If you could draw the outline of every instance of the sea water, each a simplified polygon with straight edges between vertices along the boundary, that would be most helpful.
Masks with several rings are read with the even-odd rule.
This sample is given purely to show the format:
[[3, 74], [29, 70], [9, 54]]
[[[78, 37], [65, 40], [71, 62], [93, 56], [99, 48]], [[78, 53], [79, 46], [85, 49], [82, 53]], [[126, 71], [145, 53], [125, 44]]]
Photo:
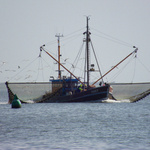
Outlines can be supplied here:
[[17, 149], [24, 150], [29, 149], [33, 150], [38, 149], [42, 150], [46, 149], [55, 150], [131, 150], [146, 150], [150, 149], [150, 96], [148, 96], [142, 100], [138, 102], [134, 103], [59, 103], [52, 103], [44, 104], [46, 103], [30, 104], [22, 104], [22, 108], [16, 109], [12, 109], [10, 104], [7, 104], [8, 100], [7, 92], [5, 86], [0, 85], [0, 149], [5, 150], [13, 150]]

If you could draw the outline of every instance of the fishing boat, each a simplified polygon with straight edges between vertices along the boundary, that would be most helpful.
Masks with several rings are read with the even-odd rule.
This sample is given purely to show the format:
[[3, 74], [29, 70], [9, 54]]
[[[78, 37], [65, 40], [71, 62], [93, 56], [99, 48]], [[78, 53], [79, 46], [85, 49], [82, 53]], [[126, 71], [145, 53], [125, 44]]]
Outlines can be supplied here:
[[[41, 53], [44, 52], [52, 59], [58, 64], [58, 75], [57, 79], [51, 79], [47, 82], [6, 82], [6, 86], [8, 91], [9, 101], [11, 104], [16, 94], [22, 103], [61, 103], [84, 102], [105, 102], [109, 99], [111, 99], [111, 101], [116, 102], [120, 99], [124, 98], [133, 99], [129, 102], [135, 102], [150, 94], [150, 83], [144, 85], [148, 85], [142, 90], [144, 91], [138, 91], [135, 95], [134, 91], [133, 93], [128, 95], [125, 91], [128, 89], [126, 89], [121, 91], [121, 92], [119, 91], [126, 86], [120, 86], [121, 84], [105, 83], [103, 79], [103, 78], [129, 57], [132, 55], [136, 54], [138, 50], [138, 48], [134, 46], [134, 51], [133, 51], [127, 56], [113, 67], [107, 72], [103, 75], [102, 74], [100, 70], [100, 67], [98, 66], [98, 70], [100, 74], [100, 76], [96, 81], [91, 84], [90, 79], [90, 73], [95, 71], [94, 66], [94, 64], [90, 64], [89, 58], [90, 52], [89, 46], [91, 41], [91, 34], [89, 30], [89, 17], [86, 17], [86, 31], [82, 34], [86, 35], [84, 41], [86, 46], [85, 55], [86, 57], [84, 74], [84, 80], [81, 81], [80, 77], [77, 76], [64, 66], [60, 61], [60, 39], [61, 35], [57, 35], [58, 39], [58, 59], [57, 59], [45, 49], [45, 44], [40, 47], [40, 52], [39, 56], [41, 56]], [[69, 73], [69, 77], [63, 76], [62, 77], [62, 72], [61, 67]], [[94, 53], [97, 64], [98, 65], [98, 61], [95, 54]], [[96, 85], [99, 81], [101, 84]], [[135, 87], [129, 86], [133, 89]], [[114, 91], [115, 95], [114, 97], [113, 93]], [[117, 96], [121, 94], [121, 97]], [[114, 89], [111, 88], [114, 86]], [[128, 86], [127, 88], [130, 89]]]

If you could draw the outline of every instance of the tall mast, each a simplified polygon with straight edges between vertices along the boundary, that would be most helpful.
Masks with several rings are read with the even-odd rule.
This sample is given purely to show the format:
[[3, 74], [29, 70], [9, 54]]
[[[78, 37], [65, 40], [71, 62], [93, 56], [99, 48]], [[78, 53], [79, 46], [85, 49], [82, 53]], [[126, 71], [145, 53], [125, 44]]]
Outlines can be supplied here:
[[58, 79], [62, 78], [61, 77], [60, 63], [60, 55], [61, 57], [60, 52], [60, 37], [63, 37], [63, 35], [57, 34], [56, 33], [55, 37], [58, 37], [58, 63], [59, 61], [58, 66]]
[[89, 87], [89, 39], [90, 41], [89, 36], [89, 29], [88, 22], [89, 18], [87, 15], [87, 25], [86, 38], [86, 47], [87, 61], [87, 87]]

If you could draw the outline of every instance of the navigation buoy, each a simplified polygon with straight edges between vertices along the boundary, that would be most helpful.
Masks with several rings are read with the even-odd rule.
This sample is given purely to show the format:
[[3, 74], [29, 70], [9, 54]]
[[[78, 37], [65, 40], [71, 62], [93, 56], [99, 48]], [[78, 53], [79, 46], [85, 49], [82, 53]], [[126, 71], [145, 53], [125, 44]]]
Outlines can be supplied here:
[[14, 98], [12, 102], [12, 108], [21, 108], [21, 103], [17, 96], [18, 95], [14, 95]]

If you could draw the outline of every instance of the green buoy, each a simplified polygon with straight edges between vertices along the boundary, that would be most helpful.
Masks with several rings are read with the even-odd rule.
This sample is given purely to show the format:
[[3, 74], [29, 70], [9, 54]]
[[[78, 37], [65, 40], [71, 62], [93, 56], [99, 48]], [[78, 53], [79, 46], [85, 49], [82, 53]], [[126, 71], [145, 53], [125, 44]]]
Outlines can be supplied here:
[[12, 102], [12, 108], [21, 108], [21, 103], [16, 94], [15, 93], [14, 98]]

